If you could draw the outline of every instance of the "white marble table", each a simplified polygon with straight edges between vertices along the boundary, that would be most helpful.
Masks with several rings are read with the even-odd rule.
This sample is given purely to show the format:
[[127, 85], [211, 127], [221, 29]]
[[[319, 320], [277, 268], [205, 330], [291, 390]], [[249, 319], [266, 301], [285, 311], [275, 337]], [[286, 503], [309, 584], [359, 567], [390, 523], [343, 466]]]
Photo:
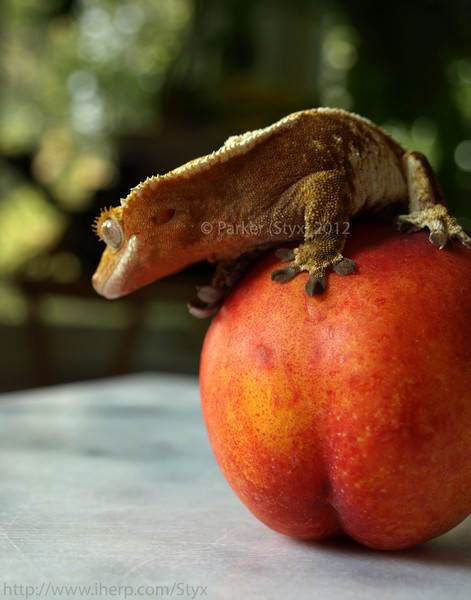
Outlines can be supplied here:
[[394, 553], [374, 552], [344, 540], [320, 544], [302, 543], [272, 532], [252, 517], [225, 483], [212, 457], [200, 413], [197, 380], [192, 378], [148, 375], [0, 395], [0, 534], [0, 597], [10, 598], [112, 598], [307, 599], [441, 599], [471, 599], [471, 518], [448, 534], [412, 550]]

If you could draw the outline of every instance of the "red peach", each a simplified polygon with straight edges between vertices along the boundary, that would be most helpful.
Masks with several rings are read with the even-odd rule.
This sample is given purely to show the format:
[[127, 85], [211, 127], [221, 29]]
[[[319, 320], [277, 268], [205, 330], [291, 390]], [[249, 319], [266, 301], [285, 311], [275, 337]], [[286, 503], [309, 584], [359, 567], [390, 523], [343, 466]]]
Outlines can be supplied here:
[[439, 250], [429, 244], [426, 233], [400, 234], [391, 227], [370, 224], [353, 227], [344, 253], [358, 264], [357, 272], [347, 277], [329, 273], [327, 292], [313, 299], [304, 293], [305, 273], [282, 285], [270, 281], [270, 273], [280, 265], [272, 252], [258, 262], [226, 300], [207, 332], [201, 359], [201, 393], [203, 413], [212, 449], [224, 476], [240, 498], [255, 516], [274, 530], [298, 538], [318, 540], [345, 533], [366, 546], [381, 549], [408, 548], [450, 530], [471, 513], [471, 253], [455, 241], [451, 249]]

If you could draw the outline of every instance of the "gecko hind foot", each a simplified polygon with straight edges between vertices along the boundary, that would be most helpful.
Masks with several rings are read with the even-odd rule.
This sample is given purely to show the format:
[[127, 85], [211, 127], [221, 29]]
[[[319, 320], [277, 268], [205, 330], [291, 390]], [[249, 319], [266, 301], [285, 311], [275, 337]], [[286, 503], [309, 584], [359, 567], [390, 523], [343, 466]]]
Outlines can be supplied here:
[[405, 215], [401, 215], [396, 218], [396, 224], [400, 232], [411, 233], [427, 228], [430, 232], [429, 237], [430, 242], [438, 248], [443, 249], [452, 239], [456, 239], [464, 245], [467, 249], [471, 250], [471, 238], [458, 223], [455, 218], [450, 215], [446, 207], [440, 204], [427, 206], [426, 208]]

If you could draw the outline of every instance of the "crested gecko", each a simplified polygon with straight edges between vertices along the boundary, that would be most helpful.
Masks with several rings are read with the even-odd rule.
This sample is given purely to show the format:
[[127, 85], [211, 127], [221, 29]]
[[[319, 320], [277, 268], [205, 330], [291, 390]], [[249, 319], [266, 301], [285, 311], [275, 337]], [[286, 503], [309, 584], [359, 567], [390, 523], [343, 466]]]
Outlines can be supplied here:
[[441, 249], [454, 237], [471, 250], [471, 239], [445, 208], [437, 179], [424, 154], [407, 151], [384, 131], [363, 117], [339, 109], [319, 108], [292, 113], [269, 127], [230, 137], [218, 151], [189, 162], [165, 174], [150, 177], [135, 187], [119, 206], [104, 210], [94, 223], [94, 229], [106, 247], [92, 281], [96, 291], [107, 298], [116, 298], [204, 259], [217, 264], [212, 284], [198, 288], [198, 299], [189, 305], [190, 312], [197, 317], [206, 317], [217, 311], [222, 300], [252, 257], [262, 250], [286, 242], [299, 242], [294, 249], [279, 248], [276, 256], [289, 264], [271, 273], [273, 281], [283, 283], [305, 270], [309, 273], [305, 289], [309, 296], [321, 294], [326, 286], [326, 270], [331, 267], [338, 274], [353, 274], [356, 264], [342, 254], [351, 217], [356, 214], [377, 211], [397, 203], [407, 207], [407, 213], [396, 218], [400, 230], [412, 232], [428, 227], [430, 241]]

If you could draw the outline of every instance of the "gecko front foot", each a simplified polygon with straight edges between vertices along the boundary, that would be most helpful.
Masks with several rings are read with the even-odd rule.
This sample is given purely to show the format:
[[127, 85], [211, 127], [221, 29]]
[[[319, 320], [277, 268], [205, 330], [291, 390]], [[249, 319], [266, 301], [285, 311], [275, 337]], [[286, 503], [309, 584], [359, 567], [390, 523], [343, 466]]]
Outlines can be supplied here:
[[311, 241], [307, 241], [294, 250], [281, 248], [277, 250], [276, 255], [281, 260], [290, 264], [272, 272], [271, 279], [276, 282], [281, 283], [288, 281], [303, 271], [309, 271], [309, 276], [304, 289], [308, 296], [321, 295], [326, 290], [326, 270], [330, 267], [338, 274], [345, 275], [353, 273], [356, 268], [354, 261], [343, 256], [340, 251], [345, 241], [336, 237], [331, 238], [321, 238]]
[[202, 319], [208, 318], [212, 316], [217, 313], [220, 307], [220, 303], [208, 303], [197, 299], [188, 303], [187, 306], [189, 313], [193, 316], [197, 318]]
[[223, 260], [217, 263], [215, 274], [210, 285], [206, 285], [197, 287], [197, 298], [187, 304], [188, 310], [192, 316], [202, 319], [210, 317], [217, 313], [222, 305], [224, 300], [230, 291], [243, 275], [252, 261], [263, 252], [263, 248], [259, 248], [248, 252], [232, 260]]
[[197, 298], [191, 301], [186, 305], [191, 315], [197, 318], [204, 319], [212, 316], [218, 312], [226, 295], [231, 286], [227, 285], [218, 288], [211, 285], [207, 285], [197, 287]]
[[222, 303], [222, 301], [226, 293], [222, 288], [218, 289], [211, 286], [208, 285], [197, 287], [197, 298], [187, 304], [188, 309], [191, 315], [197, 318], [203, 319], [212, 316], [217, 313]]
[[450, 214], [445, 206], [441, 204], [436, 204], [417, 211], [412, 212], [407, 215], [401, 215], [396, 218], [396, 223], [398, 227], [399, 231], [411, 233], [426, 228], [430, 231], [429, 239], [431, 243], [441, 249], [445, 247], [451, 239], [456, 239], [462, 243], [465, 247], [471, 250], [471, 238]]

